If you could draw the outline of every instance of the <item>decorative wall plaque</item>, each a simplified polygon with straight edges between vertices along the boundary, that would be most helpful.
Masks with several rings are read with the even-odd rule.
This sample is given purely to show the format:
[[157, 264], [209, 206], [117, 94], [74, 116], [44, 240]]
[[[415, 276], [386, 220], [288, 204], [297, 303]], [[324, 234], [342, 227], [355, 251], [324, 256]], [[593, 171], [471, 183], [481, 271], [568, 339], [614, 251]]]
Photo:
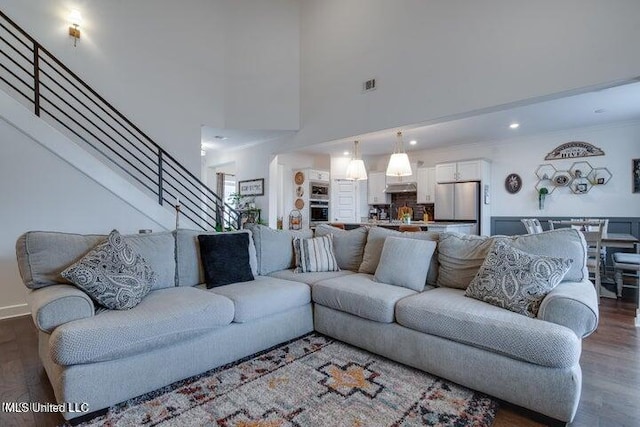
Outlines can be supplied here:
[[515, 173], [511, 173], [506, 177], [505, 182], [505, 188], [509, 194], [514, 194], [519, 192], [522, 187], [522, 180], [519, 175]]
[[560, 145], [546, 155], [545, 160], [550, 160], [567, 159], [583, 157], [600, 156], [605, 154], [603, 150], [587, 142], [571, 141]]

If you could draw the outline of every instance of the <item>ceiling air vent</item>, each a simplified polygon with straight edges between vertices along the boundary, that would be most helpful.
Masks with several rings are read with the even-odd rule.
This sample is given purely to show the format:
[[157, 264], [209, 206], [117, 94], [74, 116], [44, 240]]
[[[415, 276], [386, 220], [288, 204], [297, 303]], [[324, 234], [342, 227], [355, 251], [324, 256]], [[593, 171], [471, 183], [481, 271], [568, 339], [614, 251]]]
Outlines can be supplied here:
[[375, 90], [376, 88], [376, 82], [375, 78], [371, 78], [373, 79], [368, 80], [363, 83], [363, 92]]

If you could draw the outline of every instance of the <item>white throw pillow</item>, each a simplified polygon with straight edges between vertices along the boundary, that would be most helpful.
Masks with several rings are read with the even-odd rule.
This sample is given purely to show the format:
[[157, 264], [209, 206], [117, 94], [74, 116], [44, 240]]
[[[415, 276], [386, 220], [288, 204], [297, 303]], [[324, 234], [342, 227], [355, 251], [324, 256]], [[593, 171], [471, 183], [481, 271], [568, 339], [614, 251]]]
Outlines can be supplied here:
[[387, 284], [404, 287], [420, 292], [424, 290], [427, 276], [432, 256], [436, 248], [436, 243], [432, 241], [395, 237], [390, 236], [385, 239], [379, 263], [376, 269], [374, 277], [375, 281]]

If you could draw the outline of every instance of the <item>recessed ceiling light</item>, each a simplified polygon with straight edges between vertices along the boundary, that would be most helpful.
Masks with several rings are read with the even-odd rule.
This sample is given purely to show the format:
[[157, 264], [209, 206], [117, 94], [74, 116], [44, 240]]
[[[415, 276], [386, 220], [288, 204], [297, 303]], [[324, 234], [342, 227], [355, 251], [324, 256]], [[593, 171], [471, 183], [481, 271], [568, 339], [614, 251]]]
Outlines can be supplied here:
[[411, 145], [415, 145], [417, 144], [417, 140], [410, 140], [409, 144]]
[[510, 129], [516, 129], [520, 127], [519, 123], [511, 123], [509, 126]]
[[349, 151], [345, 151], [344, 150], [343, 155], [346, 156], [350, 155], [350, 152]]

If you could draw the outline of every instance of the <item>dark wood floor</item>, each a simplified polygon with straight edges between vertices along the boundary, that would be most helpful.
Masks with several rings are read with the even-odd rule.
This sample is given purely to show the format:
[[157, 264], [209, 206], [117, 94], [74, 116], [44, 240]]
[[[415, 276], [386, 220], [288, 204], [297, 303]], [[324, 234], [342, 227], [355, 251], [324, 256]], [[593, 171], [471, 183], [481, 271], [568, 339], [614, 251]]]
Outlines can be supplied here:
[[[634, 303], [603, 299], [600, 306], [601, 317], [599, 329], [583, 342], [581, 364], [583, 371], [583, 385], [581, 401], [573, 426], [605, 427], [618, 426], [640, 426], [640, 328], [634, 328]], [[0, 321], [0, 402], [54, 402], [53, 392], [37, 355], [37, 335], [30, 316]], [[9, 414], [0, 411], [0, 427], [33, 426], [44, 427], [63, 424], [63, 418], [56, 414], [36, 413]], [[495, 426], [545, 426], [545, 420], [535, 414], [503, 403], [496, 419]]]

